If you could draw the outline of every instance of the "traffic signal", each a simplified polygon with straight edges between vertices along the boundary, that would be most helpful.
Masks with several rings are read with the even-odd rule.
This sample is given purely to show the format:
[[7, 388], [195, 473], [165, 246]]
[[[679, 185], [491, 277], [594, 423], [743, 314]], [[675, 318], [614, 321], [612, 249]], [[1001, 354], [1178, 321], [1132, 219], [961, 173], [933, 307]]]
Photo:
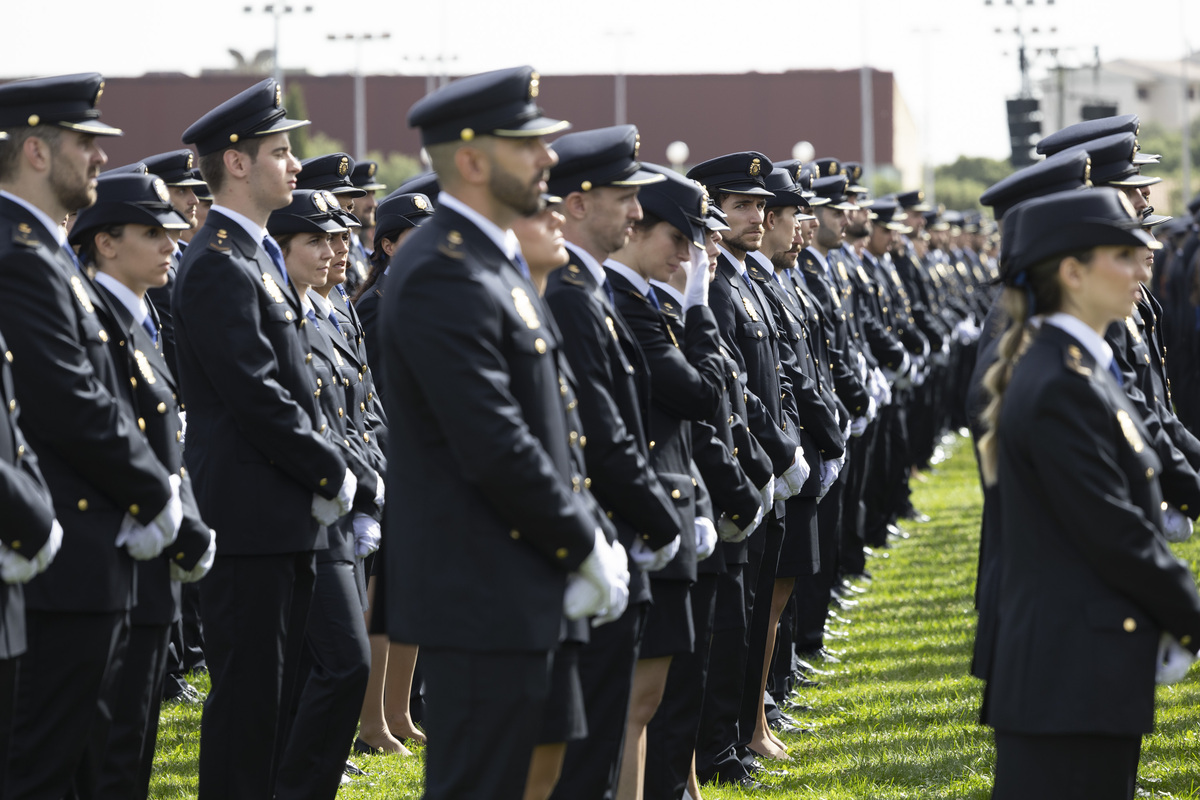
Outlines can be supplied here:
[[1042, 131], [1040, 101], [1034, 98], [1019, 98], [1006, 101], [1011, 150], [1011, 163], [1014, 168], [1021, 168], [1035, 163], [1034, 143], [1041, 138]]

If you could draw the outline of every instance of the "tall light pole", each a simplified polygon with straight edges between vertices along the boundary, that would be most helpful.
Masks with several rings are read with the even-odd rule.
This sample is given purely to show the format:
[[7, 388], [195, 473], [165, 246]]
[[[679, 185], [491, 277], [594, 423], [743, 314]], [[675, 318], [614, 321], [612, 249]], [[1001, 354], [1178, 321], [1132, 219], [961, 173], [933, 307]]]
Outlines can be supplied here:
[[354, 92], [354, 158], [360, 160], [365, 159], [367, 154], [367, 136], [365, 79], [361, 63], [361, 49], [364, 42], [385, 41], [391, 38], [390, 32], [374, 33], [367, 32], [358, 34], [350, 33], [340, 35], [328, 34], [327, 39], [331, 41], [341, 41], [355, 43]]
[[402, 61], [420, 64], [420, 70], [425, 73], [427, 95], [441, 87], [447, 85], [450, 81], [448, 64], [452, 64], [458, 61], [458, 55], [454, 54], [447, 56], [440, 53], [434, 56], [428, 56], [424, 55], [412, 56], [405, 55], [401, 57]]
[[313, 9], [312, 5], [296, 6], [271, 3], [258, 7], [248, 5], [243, 7], [243, 12], [247, 14], [262, 13], [273, 16], [273, 27], [274, 31], [272, 52], [273, 70], [273, 76], [278, 86], [283, 87], [283, 71], [280, 63], [279, 54], [281, 19], [284, 15], [312, 13]]
[[614, 125], [620, 125], [625, 124], [627, 117], [626, 77], [624, 67], [624, 46], [625, 40], [633, 35], [633, 29], [611, 29], [605, 31], [605, 36], [613, 38], [616, 43], [616, 67], [614, 73]]

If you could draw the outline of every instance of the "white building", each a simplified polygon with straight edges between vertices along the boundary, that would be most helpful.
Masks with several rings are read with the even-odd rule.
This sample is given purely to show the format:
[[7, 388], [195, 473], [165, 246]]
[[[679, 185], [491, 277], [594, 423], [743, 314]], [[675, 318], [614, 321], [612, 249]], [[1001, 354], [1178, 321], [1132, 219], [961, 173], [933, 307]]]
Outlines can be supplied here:
[[1043, 123], [1043, 132], [1048, 133], [1084, 119], [1084, 107], [1091, 105], [1116, 105], [1115, 114], [1137, 114], [1143, 123], [1153, 122], [1168, 128], [1181, 128], [1185, 111], [1194, 124], [1200, 115], [1200, 53], [1195, 52], [1189, 58], [1168, 61], [1116, 60], [1093, 67], [1053, 69], [1041, 83]]

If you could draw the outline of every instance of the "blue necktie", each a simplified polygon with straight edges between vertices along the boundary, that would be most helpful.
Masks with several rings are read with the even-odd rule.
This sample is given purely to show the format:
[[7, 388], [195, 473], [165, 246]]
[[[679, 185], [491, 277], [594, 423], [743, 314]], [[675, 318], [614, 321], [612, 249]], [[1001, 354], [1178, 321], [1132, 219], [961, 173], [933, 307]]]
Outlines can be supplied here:
[[315, 325], [318, 330], [320, 329], [319, 322], [317, 317], [314, 311], [311, 308], [307, 310], [305, 315], [307, 319]]
[[520, 252], [516, 252], [513, 257], [513, 261], [521, 273], [527, 280], [531, 280], [531, 275], [529, 267], [527, 263]]
[[83, 266], [73, 249], [68, 245], [64, 245], [63, 249], [68, 255], [75, 266], [79, 271], [83, 272], [84, 270]]
[[615, 297], [610, 281], [606, 278], [601, 285], [609, 301], [610, 305], [615, 307]]
[[647, 296], [651, 303], [656, 309], [661, 310], [661, 306], [654, 289], [651, 285], [648, 290]]
[[1113, 376], [1118, 386], [1123, 387], [1124, 381], [1122, 374], [1115, 361], [1115, 358], [1109, 362], [1108, 369]]
[[156, 347], [158, 344], [158, 331], [154, 322], [149, 314], [142, 320], [142, 325], [150, 336]]
[[266, 235], [262, 242], [262, 246], [282, 275], [284, 284], [288, 286], [289, 280], [285, 262], [281, 249], [275, 240], [270, 235]]
[[328, 318], [333, 325], [335, 329], [338, 333], [341, 333], [341, 329], [339, 324], [337, 320], [335, 312], [331, 310], [328, 316]]

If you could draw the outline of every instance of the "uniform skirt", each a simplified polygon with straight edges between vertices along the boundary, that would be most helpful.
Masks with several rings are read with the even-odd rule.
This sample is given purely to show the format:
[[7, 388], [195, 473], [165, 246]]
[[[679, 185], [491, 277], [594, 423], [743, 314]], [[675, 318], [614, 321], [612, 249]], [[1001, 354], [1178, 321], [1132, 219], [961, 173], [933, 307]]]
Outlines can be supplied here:
[[660, 580], [650, 576], [652, 600], [639, 653], [639, 659], [657, 658], [693, 652], [695, 633], [689, 594], [691, 583], [681, 580]]

